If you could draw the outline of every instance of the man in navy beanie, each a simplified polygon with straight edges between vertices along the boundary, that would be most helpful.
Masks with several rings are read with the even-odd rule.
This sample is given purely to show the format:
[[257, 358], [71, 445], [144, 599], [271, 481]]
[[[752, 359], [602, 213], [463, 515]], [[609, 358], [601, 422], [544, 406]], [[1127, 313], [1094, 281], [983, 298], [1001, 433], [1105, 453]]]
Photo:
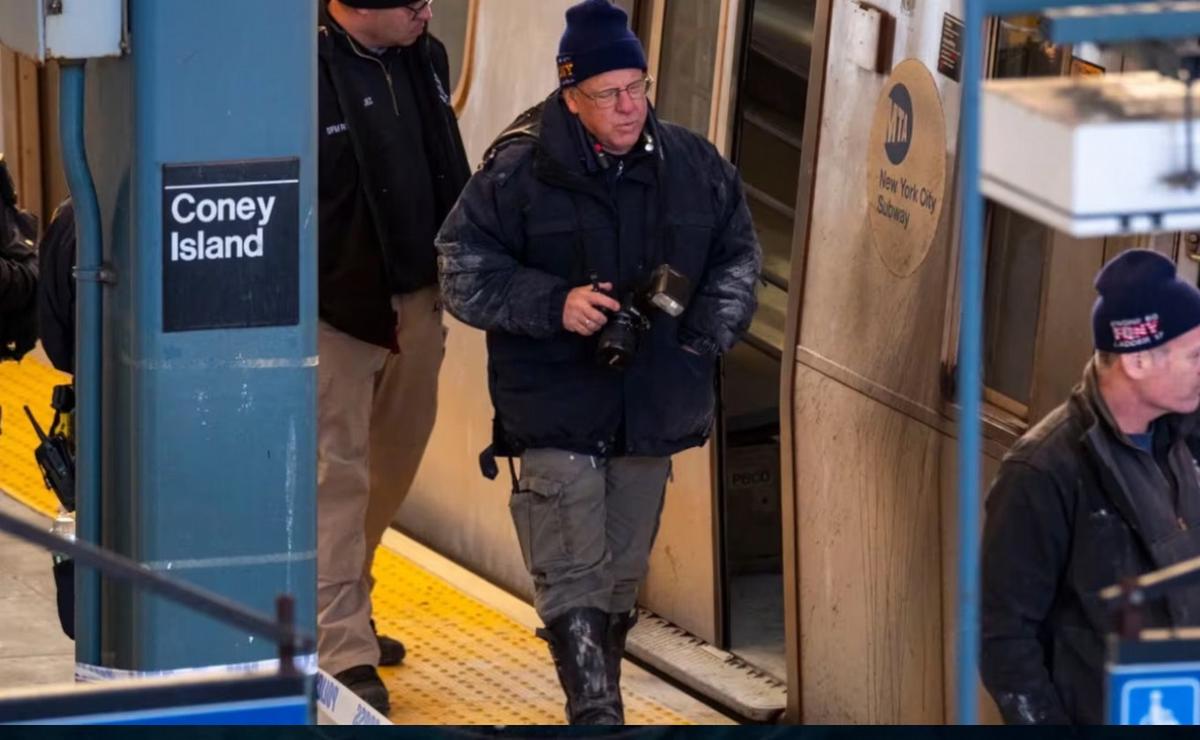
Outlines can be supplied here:
[[566, 697], [566, 716], [572, 724], [619, 724], [625, 720], [618, 681], [626, 638], [635, 620], [635, 600], [658, 528], [672, 454], [706, 443], [714, 418], [714, 376], [718, 356], [737, 343], [752, 319], [761, 255], [737, 171], [702, 137], [656, 118], [648, 100], [651, 84], [645, 55], [622, 10], [605, 0], [588, 0], [569, 8], [557, 58], [559, 88], [500, 134], [438, 235], [441, 283], [448, 310], [463, 322], [487, 331], [490, 391], [495, 413], [492, 445], [481, 457], [485, 474], [496, 475], [495, 456], [521, 459], [509, 503], [519, 543], [534, 586], [535, 602]]
[[[1186, 442], [1200, 401], [1200, 290], [1177, 277], [1174, 262], [1154, 252], [1137, 249], [1124, 253], [1099, 272], [1092, 318], [1095, 355], [1070, 399], [1023, 436], [1004, 458], [988, 498], [982, 557], [982, 679], [1009, 724], [1103, 724], [1105, 635], [1113, 629], [1112, 618], [1095, 593], [1108, 586], [1200, 555], [1200, 485], [1197, 466]], [[1200, 589], [1183, 589], [1144, 606], [1144, 628], [1175, 628], [1200, 625]]]

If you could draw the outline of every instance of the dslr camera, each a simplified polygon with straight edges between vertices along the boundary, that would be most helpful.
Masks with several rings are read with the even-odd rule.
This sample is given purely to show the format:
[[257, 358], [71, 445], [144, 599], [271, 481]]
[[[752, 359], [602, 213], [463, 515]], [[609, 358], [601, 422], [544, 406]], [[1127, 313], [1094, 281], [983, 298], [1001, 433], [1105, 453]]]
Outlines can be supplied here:
[[638, 352], [642, 336], [651, 327], [651, 317], [656, 310], [677, 318], [686, 310], [691, 288], [689, 279], [666, 263], [656, 268], [639, 288], [626, 295], [618, 311], [610, 314], [609, 320], [600, 334], [597, 355], [598, 362], [602, 365], [620, 370], [626, 368]]

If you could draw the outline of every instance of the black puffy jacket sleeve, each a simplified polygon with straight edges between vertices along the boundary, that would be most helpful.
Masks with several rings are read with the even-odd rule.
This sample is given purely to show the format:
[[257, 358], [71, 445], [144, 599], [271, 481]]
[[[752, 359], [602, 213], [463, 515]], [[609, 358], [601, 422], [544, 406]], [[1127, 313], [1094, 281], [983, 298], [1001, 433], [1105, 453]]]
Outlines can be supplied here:
[[1066, 724], [1071, 723], [1049, 672], [1050, 658], [1039, 636], [1056, 597], [1069, 553], [1070, 525], [1064, 502], [1050, 476], [1023, 462], [1005, 460], [989, 494], [982, 547], [981, 676], [985, 686], [997, 704], [1007, 724]]
[[500, 155], [472, 177], [442, 227], [436, 241], [439, 258], [439, 278], [442, 295], [448, 311], [466, 324], [488, 331], [498, 331], [545, 339], [563, 330], [562, 313], [570, 286], [561, 278], [523, 265], [517, 258], [522, 250], [524, 237], [518, 221], [520, 208], [515, 197], [512, 169], [519, 145], [502, 151]]
[[754, 228], [740, 177], [734, 167], [712, 150], [719, 163], [719, 180], [715, 183], [719, 217], [715, 238], [710, 248], [707, 270], [690, 301], [689, 308], [681, 320], [679, 340], [682, 345], [705, 355], [713, 355], [729, 351], [747, 330], [757, 308], [756, 285], [761, 273], [762, 253]]
[[18, 225], [18, 219], [22, 217], [12, 208], [0, 205], [0, 238], [0, 314], [23, 311], [33, 302], [37, 285], [37, 256], [29, 240], [36, 235], [36, 224], [31, 222]]

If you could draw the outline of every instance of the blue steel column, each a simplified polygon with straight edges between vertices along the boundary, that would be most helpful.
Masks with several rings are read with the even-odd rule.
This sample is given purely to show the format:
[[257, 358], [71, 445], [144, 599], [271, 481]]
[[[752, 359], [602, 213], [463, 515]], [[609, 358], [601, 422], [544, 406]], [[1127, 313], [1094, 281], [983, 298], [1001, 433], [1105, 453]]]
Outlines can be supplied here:
[[[125, 59], [98, 62], [88, 70], [88, 144], [116, 283], [105, 296], [104, 544], [157, 571], [218, 593], [260, 613], [274, 614], [274, 599], [283, 592], [296, 597], [297, 629], [315, 633], [316, 345], [316, 2], [295, 0], [128, 0], [131, 50]], [[164, 167], [297, 158], [299, 162], [298, 242], [287, 246], [298, 251], [299, 324], [167, 332], [164, 321]], [[104, 583], [102, 666], [137, 672], [254, 663], [277, 657], [273, 643], [155, 597]], [[192, 282], [172, 283], [172, 296], [200, 293]], [[236, 261], [228, 265], [230, 279], [242, 274]]]
[[962, 159], [963, 207], [960, 266], [961, 309], [957, 391], [960, 410], [959, 427], [958, 516], [957, 718], [959, 724], [976, 724], [978, 720], [979, 580], [980, 493], [982, 438], [981, 402], [982, 390], [982, 292], [983, 201], [979, 187], [980, 165], [980, 92], [983, 62], [983, 23], [986, 11], [983, 0], [966, 0], [965, 4], [961, 139], [959, 147]]
[[[85, 65], [81, 60], [62, 63], [60, 87], [60, 134], [64, 167], [76, 217], [78, 281], [76, 315], [76, 371], [74, 381], [78, 401], [76, 413], [77, 459], [76, 463], [77, 537], [87, 543], [100, 545], [101, 460], [101, 330], [102, 288], [98, 278], [102, 260], [101, 217], [96, 191], [86, 157], [84, 139]], [[100, 656], [99, 627], [99, 578], [94, 570], [80, 567], [76, 572], [77, 605], [75, 623], [77, 658], [83, 662], [96, 663]]]

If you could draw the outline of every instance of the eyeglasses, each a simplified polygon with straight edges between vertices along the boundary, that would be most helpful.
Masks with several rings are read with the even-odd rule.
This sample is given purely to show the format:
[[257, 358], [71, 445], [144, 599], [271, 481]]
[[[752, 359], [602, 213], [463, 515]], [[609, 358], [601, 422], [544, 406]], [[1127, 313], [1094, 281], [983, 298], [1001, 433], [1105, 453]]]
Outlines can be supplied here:
[[653, 77], [647, 76], [623, 88], [610, 88], [594, 93], [590, 93], [577, 86], [576, 90], [589, 99], [597, 108], [606, 109], [614, 107], [616, 104], [621, 92], [625, 92], [631, 101], [638, 102], [646, 98], [654, 82]]
[[425, 8], [431, 6], [434, 0], [420, 0], [411, 4], [404, 6], [412, 15], [413, 19], [416, 19]]

